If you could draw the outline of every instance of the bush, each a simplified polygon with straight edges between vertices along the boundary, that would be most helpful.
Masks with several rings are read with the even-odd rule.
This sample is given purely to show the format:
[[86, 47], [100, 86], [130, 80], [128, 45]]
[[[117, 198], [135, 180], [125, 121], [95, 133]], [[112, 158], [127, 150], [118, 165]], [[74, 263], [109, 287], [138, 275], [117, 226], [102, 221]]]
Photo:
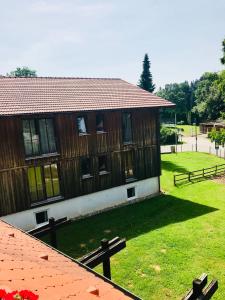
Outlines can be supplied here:
[[170, 128], [163, 126], [162, 126], [160, 130], [160, 144], [162, 145], [175, 144], [176, 142], [176, 129], [174, 128]]

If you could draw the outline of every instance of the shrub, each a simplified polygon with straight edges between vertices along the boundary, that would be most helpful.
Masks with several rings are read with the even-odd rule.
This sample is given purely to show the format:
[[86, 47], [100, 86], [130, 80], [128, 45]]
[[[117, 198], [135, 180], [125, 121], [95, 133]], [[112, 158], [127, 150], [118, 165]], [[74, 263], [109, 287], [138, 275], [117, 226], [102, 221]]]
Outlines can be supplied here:
[[160, 144], [162, 145], [175, 144], [176, 140], [176, 130], [175, 128], [171, 128], [163, 126], [162, 126], [160, 130]]

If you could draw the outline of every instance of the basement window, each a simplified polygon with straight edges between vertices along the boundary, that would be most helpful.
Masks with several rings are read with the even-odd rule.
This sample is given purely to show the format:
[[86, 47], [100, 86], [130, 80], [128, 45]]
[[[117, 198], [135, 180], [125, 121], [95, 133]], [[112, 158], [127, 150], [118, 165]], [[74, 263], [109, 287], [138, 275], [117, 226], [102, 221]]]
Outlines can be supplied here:
[[36, 224], [38, 225], [43, 223], [48, 222], [48, 213], [46, 209], [45, 211], [43, 211], [35, 213], [36, 220]]
[[130, 187], [132, 188], [128, 188], [127, 191], [127, 198], [129, 199], [137, 197], [136, 196], [136, 192], [135, 194], [136, 190], [135, 192], [135, 187]]

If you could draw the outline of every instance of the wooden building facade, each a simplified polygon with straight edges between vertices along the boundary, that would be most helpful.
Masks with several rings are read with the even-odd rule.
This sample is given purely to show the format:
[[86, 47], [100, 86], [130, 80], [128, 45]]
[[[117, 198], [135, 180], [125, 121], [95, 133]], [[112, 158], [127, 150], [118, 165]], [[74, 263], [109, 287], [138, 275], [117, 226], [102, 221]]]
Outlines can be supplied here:
[[[34, 219], [37, 224], [45, 222], [47, 210], [40, 211], [40, 208], [48, 206], [49, 211], [56, 203], [63, 217], [69, 213], [63, 214], [63, 204], [70, 199], [76, 199], [88, 194], [91, 202], [92, 195], [101, 191], [109, 191], [113, 188], [127, 185], [127, 199], [139, 198], [135, 190], [135, 183], [146, 179], [157, 178], [158, 182], [157, 192], [159, 189], [160, 163], [159, 125], [159, 107], [142, 107], [141, 103], [139, 107], [126, 107], [106, 109], [101, 106], [90, 111], [87, 106], [85, 110], [63, 111], [47, 111], [36, 112], [32, 107], [32, 112], [24, 113], [17, 110], [15, 114], [0, 115], [0, 216], [15, 218], [19, 212], [28, 211], [32, 213], [39, 212]], [[94, 211], [98, 211], [102, 208], [117, 206], [117, 203], [111, 203], [109, 197], [109, 203], [103, 207], [97, 205]], [[75, 217], [86, 213], [81, 211], [72, 213], [70, 208], [70, 217]], [[34, 227], [35, 223], [28, 221], [27, 228]], [[26, 83], [35, 79], [28, 79], [23, 78]], [[169, 102], [163, 106], [171, 106]], [[91, 212], [89, 208], [87, 214]], [[54, 216], [54, 212], [49, 214]], [[26, 218], [25, 214], [22, 218]]]

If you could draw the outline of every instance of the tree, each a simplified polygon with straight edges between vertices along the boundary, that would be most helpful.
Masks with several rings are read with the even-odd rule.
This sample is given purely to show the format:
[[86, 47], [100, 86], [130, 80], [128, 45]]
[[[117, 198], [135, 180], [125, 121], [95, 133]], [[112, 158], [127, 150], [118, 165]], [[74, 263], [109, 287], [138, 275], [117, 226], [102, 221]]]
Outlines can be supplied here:
[[153, 85], [152, 75], [150, 71], [150, 63], [149, 59], [148, 54], [145, 54], [143, 64], [143, 69], [139, 82], [138, 86], [142, 88], [147, 91], [152, 92], [154, 91], [155, 87], [154, 83]]
[[[180, 83], [178, 83], [166, 84], [163, 90], [161, 87], [157, 93], [158, 96], [166, 99], [176, 104], [175, 112], [176, 112], [179, 121], [185, 119], [190, 125], [191, 121], [191, 110], [193, 106], [194, 100], [193, 89], [194, 91], [195, 82], [192, 82], [190, 86], [187, 81]], [[168, 111], [165, 111], [163, 114], [164, 117], [168, 117]]]
[[223, 112], [225, 111], [225, 101], [224, 103], [225, 95], [225, 70], [220, 73], [210, 73], [208, 72], [203, 74], [203, 75], [198, 82], [195, 91], [196, 105], [192, 110], [197, 113], [201, 119], [208, 120], [215, 120], [221, 117]]
[[17, 67], [16, 70], [12, 71], [8, 74], [7, 75], [7, 76], [20, 77], [37, 77], [36, 70], [32, 70], [27, 67], [21, 67], [23, 68]]
[[225, 65], [225, 38], [222, 43], [223, 48], [222, 49], [223, 53], [223, 57], [220, 59], [222, 64]]

